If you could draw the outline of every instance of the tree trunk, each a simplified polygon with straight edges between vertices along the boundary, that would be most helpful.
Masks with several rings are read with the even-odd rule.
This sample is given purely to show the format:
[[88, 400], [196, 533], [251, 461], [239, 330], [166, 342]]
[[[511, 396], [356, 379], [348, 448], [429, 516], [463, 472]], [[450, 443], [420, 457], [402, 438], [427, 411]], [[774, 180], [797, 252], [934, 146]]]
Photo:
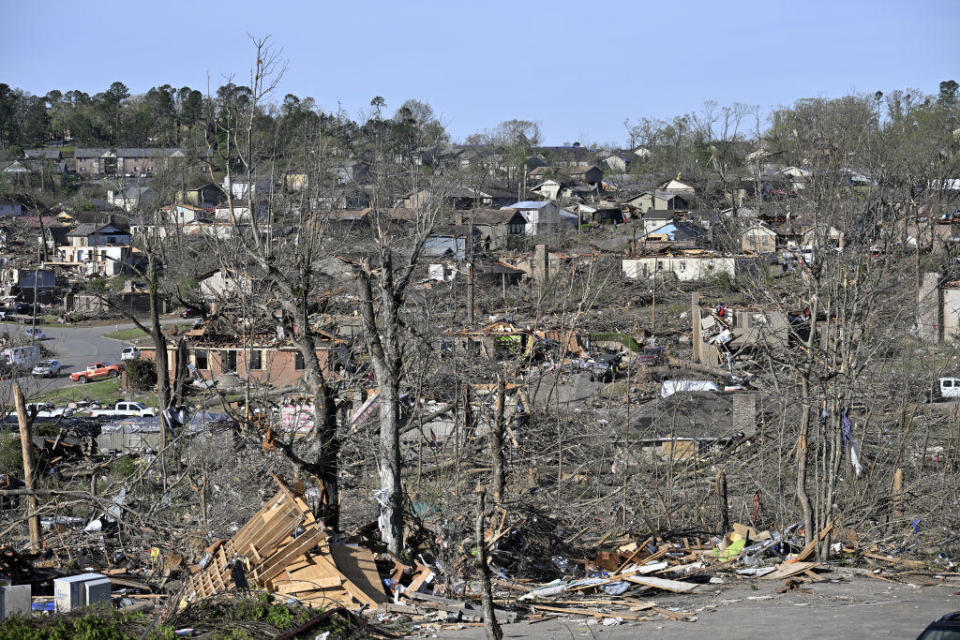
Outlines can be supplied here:
[[505, 467], [503, 455], [503, 443], [505, 400], [505, 387], [502, 375], [498, 375], [496, 395], [495, 414], [490, 433], [490, 452], [492, 463], [492, 480], [494, 501], [497, 506], [502, 505], [505, 485]]
[[[23, 394], [18, 383], [14, 383], [13, 388], [14, 401], [19, 425], [22, 455], [24, 482], [25, 490], [34, 492], [34, 480], [35, 472], [33, 464], [32, 437]], [[27, 498], [28, 508], [28, 527], [31, 547], [32, 551], [40, 551], [41, 545], [41, 534], [39, 518], [36, 514], [38, 507], [36, 494], [30, 493]]]
[[400, 431], [399, 382], [390, 378], [381, 382], [379, 401], [380, 429], [380, 457], [379, 470], [382, 494], [378, 521], [382, 539], [392, 553], [397, 554], [403, 550], [403, 496], [401, 480], [401, 456], [399, 439]]
[[481, 585], [482, 617], [487, 640], [502, 640], [502, 632], [496, 619], [493, 602], [490, 572], [487, 560], [484, 531], [484, 493], [478, 486], [477, 495], [477, 509], [475, 525], [475, 536], [477, 548], [477, 562]]

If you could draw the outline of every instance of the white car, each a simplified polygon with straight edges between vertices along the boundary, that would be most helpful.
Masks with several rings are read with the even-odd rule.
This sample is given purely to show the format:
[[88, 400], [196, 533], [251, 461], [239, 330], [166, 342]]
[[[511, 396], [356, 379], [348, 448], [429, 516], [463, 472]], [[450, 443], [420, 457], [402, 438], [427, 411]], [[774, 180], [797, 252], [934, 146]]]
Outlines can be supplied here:
[[130, 360], [136, 359], [140, 357], [140, 351], [138, 347], [132, 346], [127, 346], [122, 349], [121, 356], [121, 361]]
[[37, 340], [46, 340], [48, 337], [42, 330], [38, 329], [29, 328], [25, 330], [25, 335], [30, 338]]
[[62, 368], [60, 363], [56, 360], [44, 360], [32, 369], [31, 373], [33, 376], [46, 377], [59, 377]]

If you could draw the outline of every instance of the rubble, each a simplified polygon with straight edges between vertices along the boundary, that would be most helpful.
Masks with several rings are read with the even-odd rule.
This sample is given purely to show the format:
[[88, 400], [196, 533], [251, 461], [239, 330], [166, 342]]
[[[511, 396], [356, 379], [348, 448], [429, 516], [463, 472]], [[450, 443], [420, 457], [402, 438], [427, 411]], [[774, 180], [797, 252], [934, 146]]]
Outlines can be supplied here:
[[373, 554], [357, 546], [334, 542], [325, 527], [316, 521], [308, 506], [274, 475], [280, 490], [231, 540], [219, 540], [205, 550], [204, 557], [185, 590], [184, 601], [188, 602], [213, 596], [219, 593], [258, 587], [293, 598], [306, 605], [325, 608], [332, 602], [349, 607], [366, 606], [374, 608], [388, 601], [377, 573]]

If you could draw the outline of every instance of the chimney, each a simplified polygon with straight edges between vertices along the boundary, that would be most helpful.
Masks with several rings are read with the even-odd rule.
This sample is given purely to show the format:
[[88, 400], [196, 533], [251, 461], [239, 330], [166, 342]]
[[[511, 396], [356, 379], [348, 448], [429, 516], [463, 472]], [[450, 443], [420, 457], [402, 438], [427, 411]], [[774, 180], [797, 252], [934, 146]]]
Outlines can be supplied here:
[[751, 392], [734, 392], [732, 396], [732, 431], [737, 432], [742, 432], [749, 435], [756, 430], [756, 394]]

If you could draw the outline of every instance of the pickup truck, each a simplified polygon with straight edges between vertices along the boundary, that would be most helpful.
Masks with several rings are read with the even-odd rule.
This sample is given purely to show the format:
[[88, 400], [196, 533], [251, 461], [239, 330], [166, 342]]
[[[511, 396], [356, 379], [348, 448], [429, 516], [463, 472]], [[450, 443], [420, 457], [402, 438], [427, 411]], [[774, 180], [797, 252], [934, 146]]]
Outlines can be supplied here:
[[90, 417], [106, 417], [110, 416], [127, 417], [152, 417], [157, 415], [156, 409], [147, 407], [140, 402], [122, 401], [115, 404], [113, 408], [107, 409], [94, 409], [90, 411]]
[[88, 367], [84, 370], [70, 374], [70, 378], [72, 381], [84, 384], [90, 381], [119, 376], [123, 370], [123, 364], [112, 364], [97, 363], [86, 366]]

